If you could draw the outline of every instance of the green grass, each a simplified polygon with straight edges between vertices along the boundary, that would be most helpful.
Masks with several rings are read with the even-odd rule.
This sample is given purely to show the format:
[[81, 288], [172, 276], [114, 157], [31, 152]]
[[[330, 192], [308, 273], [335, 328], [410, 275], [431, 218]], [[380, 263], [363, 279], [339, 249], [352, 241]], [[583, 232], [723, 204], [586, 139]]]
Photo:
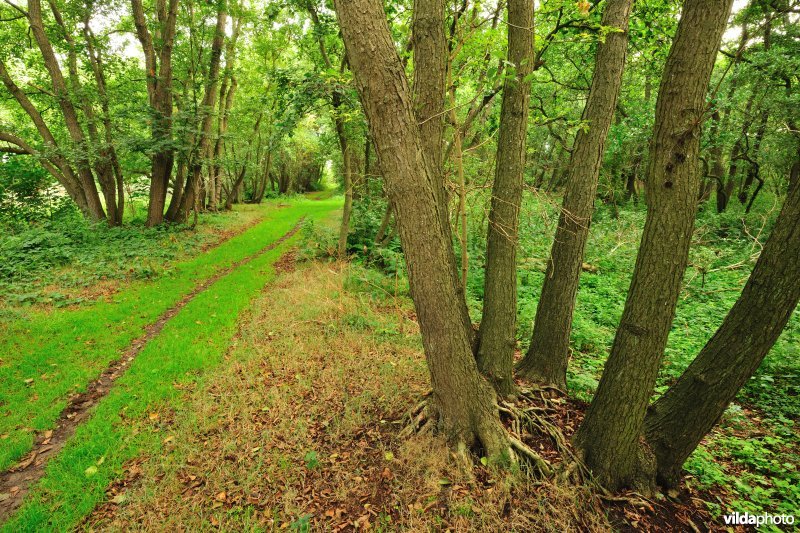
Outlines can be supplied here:
[[[22, 320], [7, 325], [0, 339], [0, 415], [0, 468], [7, 468], [31, 449], [34, 432], [51, 428], [59, 413], [65, 406], [70, 393], [83, 391], [88, 383], [95, 377], [152, 322], [198, 283], [238, 260], [253, 254], [284, 233], [304, 214], [330, 211], [338, 200], [316, 201], [298, 199], [290, 202], [292, 207], [276, 209], [277, 201], [265, 206], [266, 219], [250, 230], [195, 258], [173, 266], [154, 283], [137, 282], [113, 297], [74, 309], [54, 312], [32, 311]], [[209, 313], [200, 312], [198, 319]]]
[[166, 225], [146, 229], [143, 220], [136, 218], [119, 227], [91, 223], [72, 210], [61, 211], [53, 217], [23, 224], [3, 225], [0, 221], [0, 323], [21, 319], [30, 306], [66, 307], [91, 301], [93, 294], [102, 293], [104, 288], [139, 280], [155, 280], [166, 272], [172, 262], [186, 259], [218, 239], [217, 235], [231, 227], [240, 226], [263, 215], [265, 206], [243, 205], [230, 212], [201, 214], [196, 230], [187, 225]]
[[[166, 414], [181, 407], [181, 387], [203, 380], [203, 372], [220, 364], [235, 332], [238, 315], [273, 276], [272, 265], [299, 236], [229, 273], [192, 301], [142, 350], [126, 373], [94, 410], [90, 419], [79, 427], [62, 452], [48, 464], [45, 475], [28, 497], [25, 504], [3, 527], [3, 531], [70, 530], [104, 498], [105, 489], [112, 480], [119, 476], [126, 461], [142, 453], [159, 453], [170, 433], [166, 415], [153, 420], [149, 413], [160, 412]], [[212, 265], [229, 264], [233, 258], [249, 255], [275, 240], [292, 228], [302, 215], [318, 220], [340, 205], [339, 198], [325, 201], [296, 200], [291, 207], [277, 212], [268, 220], [226, 244], [223, 250], [212, 252], [194, 262], [203, 265], [185, 266], [182, 272], [211, 269]], [[153, 298], [159, 291], [154, 287], [146, 293]], [[218, 262], [212, 263], [212, 254]]]

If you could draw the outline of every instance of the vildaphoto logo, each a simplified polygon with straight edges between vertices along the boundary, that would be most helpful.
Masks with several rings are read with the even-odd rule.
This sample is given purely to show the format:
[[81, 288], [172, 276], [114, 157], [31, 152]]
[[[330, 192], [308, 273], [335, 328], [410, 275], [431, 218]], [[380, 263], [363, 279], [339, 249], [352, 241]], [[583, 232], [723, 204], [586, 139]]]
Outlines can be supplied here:
[[765, 513], [759, 514], [733, 512], [723, 516], [725, 525], [753, 525], [757, 528], [766, 525], [793, 525], [795, 522], [795, 517], [792, 515], [782, 515]]

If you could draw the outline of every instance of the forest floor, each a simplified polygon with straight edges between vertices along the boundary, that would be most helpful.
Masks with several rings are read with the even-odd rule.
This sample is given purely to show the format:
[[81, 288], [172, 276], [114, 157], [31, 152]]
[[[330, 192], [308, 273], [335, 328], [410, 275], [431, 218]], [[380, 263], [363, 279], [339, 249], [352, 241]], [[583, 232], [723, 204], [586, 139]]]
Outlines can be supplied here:
[[[405, 415], [429, 389], [428, 375], [406, 279], [357, 263], [314, 261], [333, 252], [340, 199], [321, 195], [308, 199], [284, 199], [208, 221], [217, 228], [207, 240], [163, 263], [150, 280], [118, 279], [110, 292], [63, 306], [51, 301], [5, 301], [0, 333], [0, 531], [109, 530], [338, 531], [342, 530], [563, 531], [649, 530], [654, 531], [725, 530], [720, 512], [745, 509], [754, 489], [763, 491], [761, 502], [794, 501], [791, 488], [782, 490], [775, 483], [793, 483], [795, 433], [781, 435], [755, 393], [745, 397], [692, 459], [682, 492], [648, 501], [632, 493], [610, 500], [585, 487], [498, 470], [479, 462], [466, 472], [439, 438], [427, 434], [399, 438]], [[542, 399], [538, 404], [568, 437], [582, 418], [595, 365], [587, 338], [605, 320], [585, 297], [578, 323], [579, 348], [571, 375], [571, 398]], [[607, 273], [611, 282], [600, 286], [588, 275], [582, 290], [613, 302], [616, 277], [604, 247], [625, 253], [631, 232], [617, 226], [610, 241], [603, 236], [612, 223], [599, 221], [587, 257]], [[550, 437], [530, 434], [526, 440], [555, 464], [561, 459]], [[539, 257], [536, 243], [527, 243], [526, 257]], [[523, 278], [538, 275], [538, 265], [523, 268]]]

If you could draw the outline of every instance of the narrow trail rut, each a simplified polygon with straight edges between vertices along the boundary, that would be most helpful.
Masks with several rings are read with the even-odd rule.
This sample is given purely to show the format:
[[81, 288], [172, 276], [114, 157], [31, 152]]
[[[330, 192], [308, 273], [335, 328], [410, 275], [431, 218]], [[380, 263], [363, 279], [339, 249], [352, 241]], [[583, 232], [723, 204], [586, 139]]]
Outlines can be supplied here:
[[115, 380], [124, 374], [135, 358], [153, 338], [160, 333], [168, 321], [178, 314], [188, 303], [215, 283], [236, 269], [247, 264], [279, 246], [298, 232], [305, 217], [301, 217], [293, 228], [281, 237], [254, 253], [220, 270], [197, 285], [179, 301], [166, 311], [154, 322], [145, 327], [144, 333], [130, 344], [119, 359], [112, 361], [106, 369], [88, 386], [86, 391], [71, 397], [55, 423], [55, 429], [37, 433], [32, 451], [19, 462], [0, 474], [0, 524], [20, 506], [33, 485], [43, 476], [48, 460], [57, 455], [81, 423], [91, 416], [91, 409], [107, 395]]

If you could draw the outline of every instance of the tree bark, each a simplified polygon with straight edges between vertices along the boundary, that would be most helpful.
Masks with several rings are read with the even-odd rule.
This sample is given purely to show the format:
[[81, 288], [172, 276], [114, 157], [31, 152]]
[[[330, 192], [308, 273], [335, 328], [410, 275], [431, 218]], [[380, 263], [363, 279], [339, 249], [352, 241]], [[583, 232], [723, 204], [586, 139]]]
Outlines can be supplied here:
[[[412, 100], [423, 146], [424, 156], [428, 158], [433, 175], [433, 193], [438, 205], [439, 221], [449, 246], [451, 255], [455, 256], [452, 233], [448, 210], [448, 196], [445, 187], [443, 167], [443, 141], [445, 110], [445, 99], [449, 69], [449, 56], [447, 38], [445, 32], [445, 0], [414, 0], [412, 26], [412, 44], [414, 52], [414, 71]], [[474, 352], [476, 339], [466, 303], [464, 282], [459, 280], [461, 295], [460, 313]], [[458, 268], [455, 261], [450, 261], [454, 270], [453, 274], [458, 278]]]
[[535, 62], [534, 41], [534, 3], [528, 0], [508, 0], [508, 62], [515, 68], [515, 75], [506, 77], [504, 82], [495, 173], [487, 233], [487, 255], [484, 288], [483, 312], [478, 337], [477, 363], [480, 369], [501, 396], [511, 395], [515, 390], [513, 379], [513, 354], [516, 342], [516, 327], [517, 289], [516, 262], [517, 237], [526, 157], [528, 112], [530, 96], [530, 75], [533, 71]]
[[16, 135], [8, 132], [0, 132], [0, 140], [11, 143], [19, 147], [26, 153], [38, 158], [45, 169], [64, 187], [68, 194], [76, 203], [85, 217], [92, 219], [93, 217], [81, 183], [67, 158], [62, 153], [52, 133], [40, 113], [27, 96], [13, 80], [7, 70], [4, 62], [0, 59], [0, 78], [7, 89], [31, 119], [44, 143], [47, 150], [46, 154], [42, 154]]
[[91, 12], [91, 4], [89, 4], [85, 13], [83, 31], [87, 48], [87, 53], [98, 91], [102, 113], [101, 121], [104, 127], [104, 145], [102, 149], [103, 157], [107, 158], [112, 169], [114, 178], [111, 182], [111, 186], [116, 188], [116, 204], [113, 217], [109, 211], [110, 224], [121, 225], [124, 217], [125, 201], [124, 181], [121, 167], [113, 139], [113, 130], [102, 55], [100, 50], [95, 47], [96, 38], [90, 26]]
[[[236, 45], [239, 36], [241, 24], [241, 17], [234, 19], [232, 34], [225, 47], [225, 67], [219, 97], [219, 110], [217, 118], [217, 135], [213, 150], [213, 158], [210, 164], [208, 205], [210, 210], [216, 211], [219, 205], [222, 187], [220, 159], [222, 154], [225, 141], [224, 137], [227, 131], [228, 119], [238, 84], [233, 74], [236, 57]], [[230, 210], [229, 202], [233, 197], [232, 193], [226, 200], [225, 209]]]
[[169, 0], [168, 8], [163, 0], [159, 0], [156, 8], [159, 26], [160, 49], [156, 50], [152, 37], [149, 31], [141, 0], [131, 0], [132, 10], [137, 37], [144, 51], [148, 96], [152, 114], [151, 129], [151, 139], [157, 148], [151, 157], [151, 182], [149, 194], [148, 214], [146, 224], [150, 227], [163, 223], [167, 192], [174, 164], [174, 149], [172, 141], [172, 117], [173, 107], [172, 84], [172, 53], [175, 35], [178, 6], [179, 0]]
[[394, 48], [381, 0], [336, 0], [335, 5], [344, 43], [386, 182], [387, 193], [395, 208], [398, 228], [405, 255], [412, 297], [416, 307], [433, 388], [432, 405], [437, 415], [437, 427], [453, 442], [469, 446], [480, 440], [489, 456], [508, 453], [508, 439], [499, 419], [493, 389], [481, 376], [472, 353], [469, 335], [461, 316], [461, 292], [454, 262], [451, 243], [441, 224], [440, 206], [435, 195], [436, 174], [425, 154], [413, 107], [411, 94], [401, 60]]
[[217, 20], [210, 55], [209, 66], [200, 113], [202, 118], [195, 149], [191, 162], [183, 195], [177, 214], [178, 222], [186, 222], [190, 213], [198, 208], [197, 203], [199, 199], [203, 164], [209, 148], [209, 142], [218, 93], [218, 89], [220, 70], [220, 63], [225, 36], [225, 28], [227, 20], [226, 0], [217, 0]]
[[782, 332], [800, 299], [800, 263], [797, 259], [800, 255], [800, 187], [794, 185], [790, 190], [770, 236], [740, 296], [717, 331], [682, 375], [649, 409], [645, 421], [645, 436], [657, 460], [657, 481], [668, 487], [677, 486], [683, 464], [702, 439], [718, 421], [739, 390], [755, 372]]
[[645, 416], [671, 326], [686, 264], [694, 225], [699, 187], [698, 159], [700, 127], [705, 109], [705, 97], [720, 42], [733, 0], [686, 0], [662, 78], [656, 108], [655, 124], [646, 179], [648, 212], [639, 252], [621, 321], [596, 394], [575, 437], [576, 447], [599, 482], [613, 491], [630, 485], [648, 492], [652, 489], [651, 465], [640, 444]]
[[608, 0], [600, 25], [619, 29], [607, 35], [605, 42], [598, 43], [593, 78], [582, 120], [589, 128], [579, 128], [568, 165], [566, 191], [537, 310], [531, 343], [525, 356], [518, 366], [519, 374], [531, 380], [565, 389], [572, 320], [586, 242], [588, 235], [608, 131], [616, 108], [626, 58], [628, 25], [633, 0]]
[[47, 71], [69, 135], [76, 148], [75, 163], [78, 177], [85, 196], [90, 216], [97, 221], [106, 220], [106, 214], [100, 199], [88, 156], [85, 136], [80, 124], [76, 110], [69, 96], [65, 81], [51, 43], [45, 32], [42, 17], [40, 0], [28, 0], [28, 17], [31, 30], [39, 48]]
[[412, 33], [414, 59], [413, 82], [413, 98], [424, 149], [430, 160], [431, 166], [440, 181], [439, 186], [436, 190], [437, 200], [445, 204], [445, 195], [442, 164], [444, 123], [444, 107], [448, 66], [448, 55], [445, 31], [445, 0], [413, 0]]

